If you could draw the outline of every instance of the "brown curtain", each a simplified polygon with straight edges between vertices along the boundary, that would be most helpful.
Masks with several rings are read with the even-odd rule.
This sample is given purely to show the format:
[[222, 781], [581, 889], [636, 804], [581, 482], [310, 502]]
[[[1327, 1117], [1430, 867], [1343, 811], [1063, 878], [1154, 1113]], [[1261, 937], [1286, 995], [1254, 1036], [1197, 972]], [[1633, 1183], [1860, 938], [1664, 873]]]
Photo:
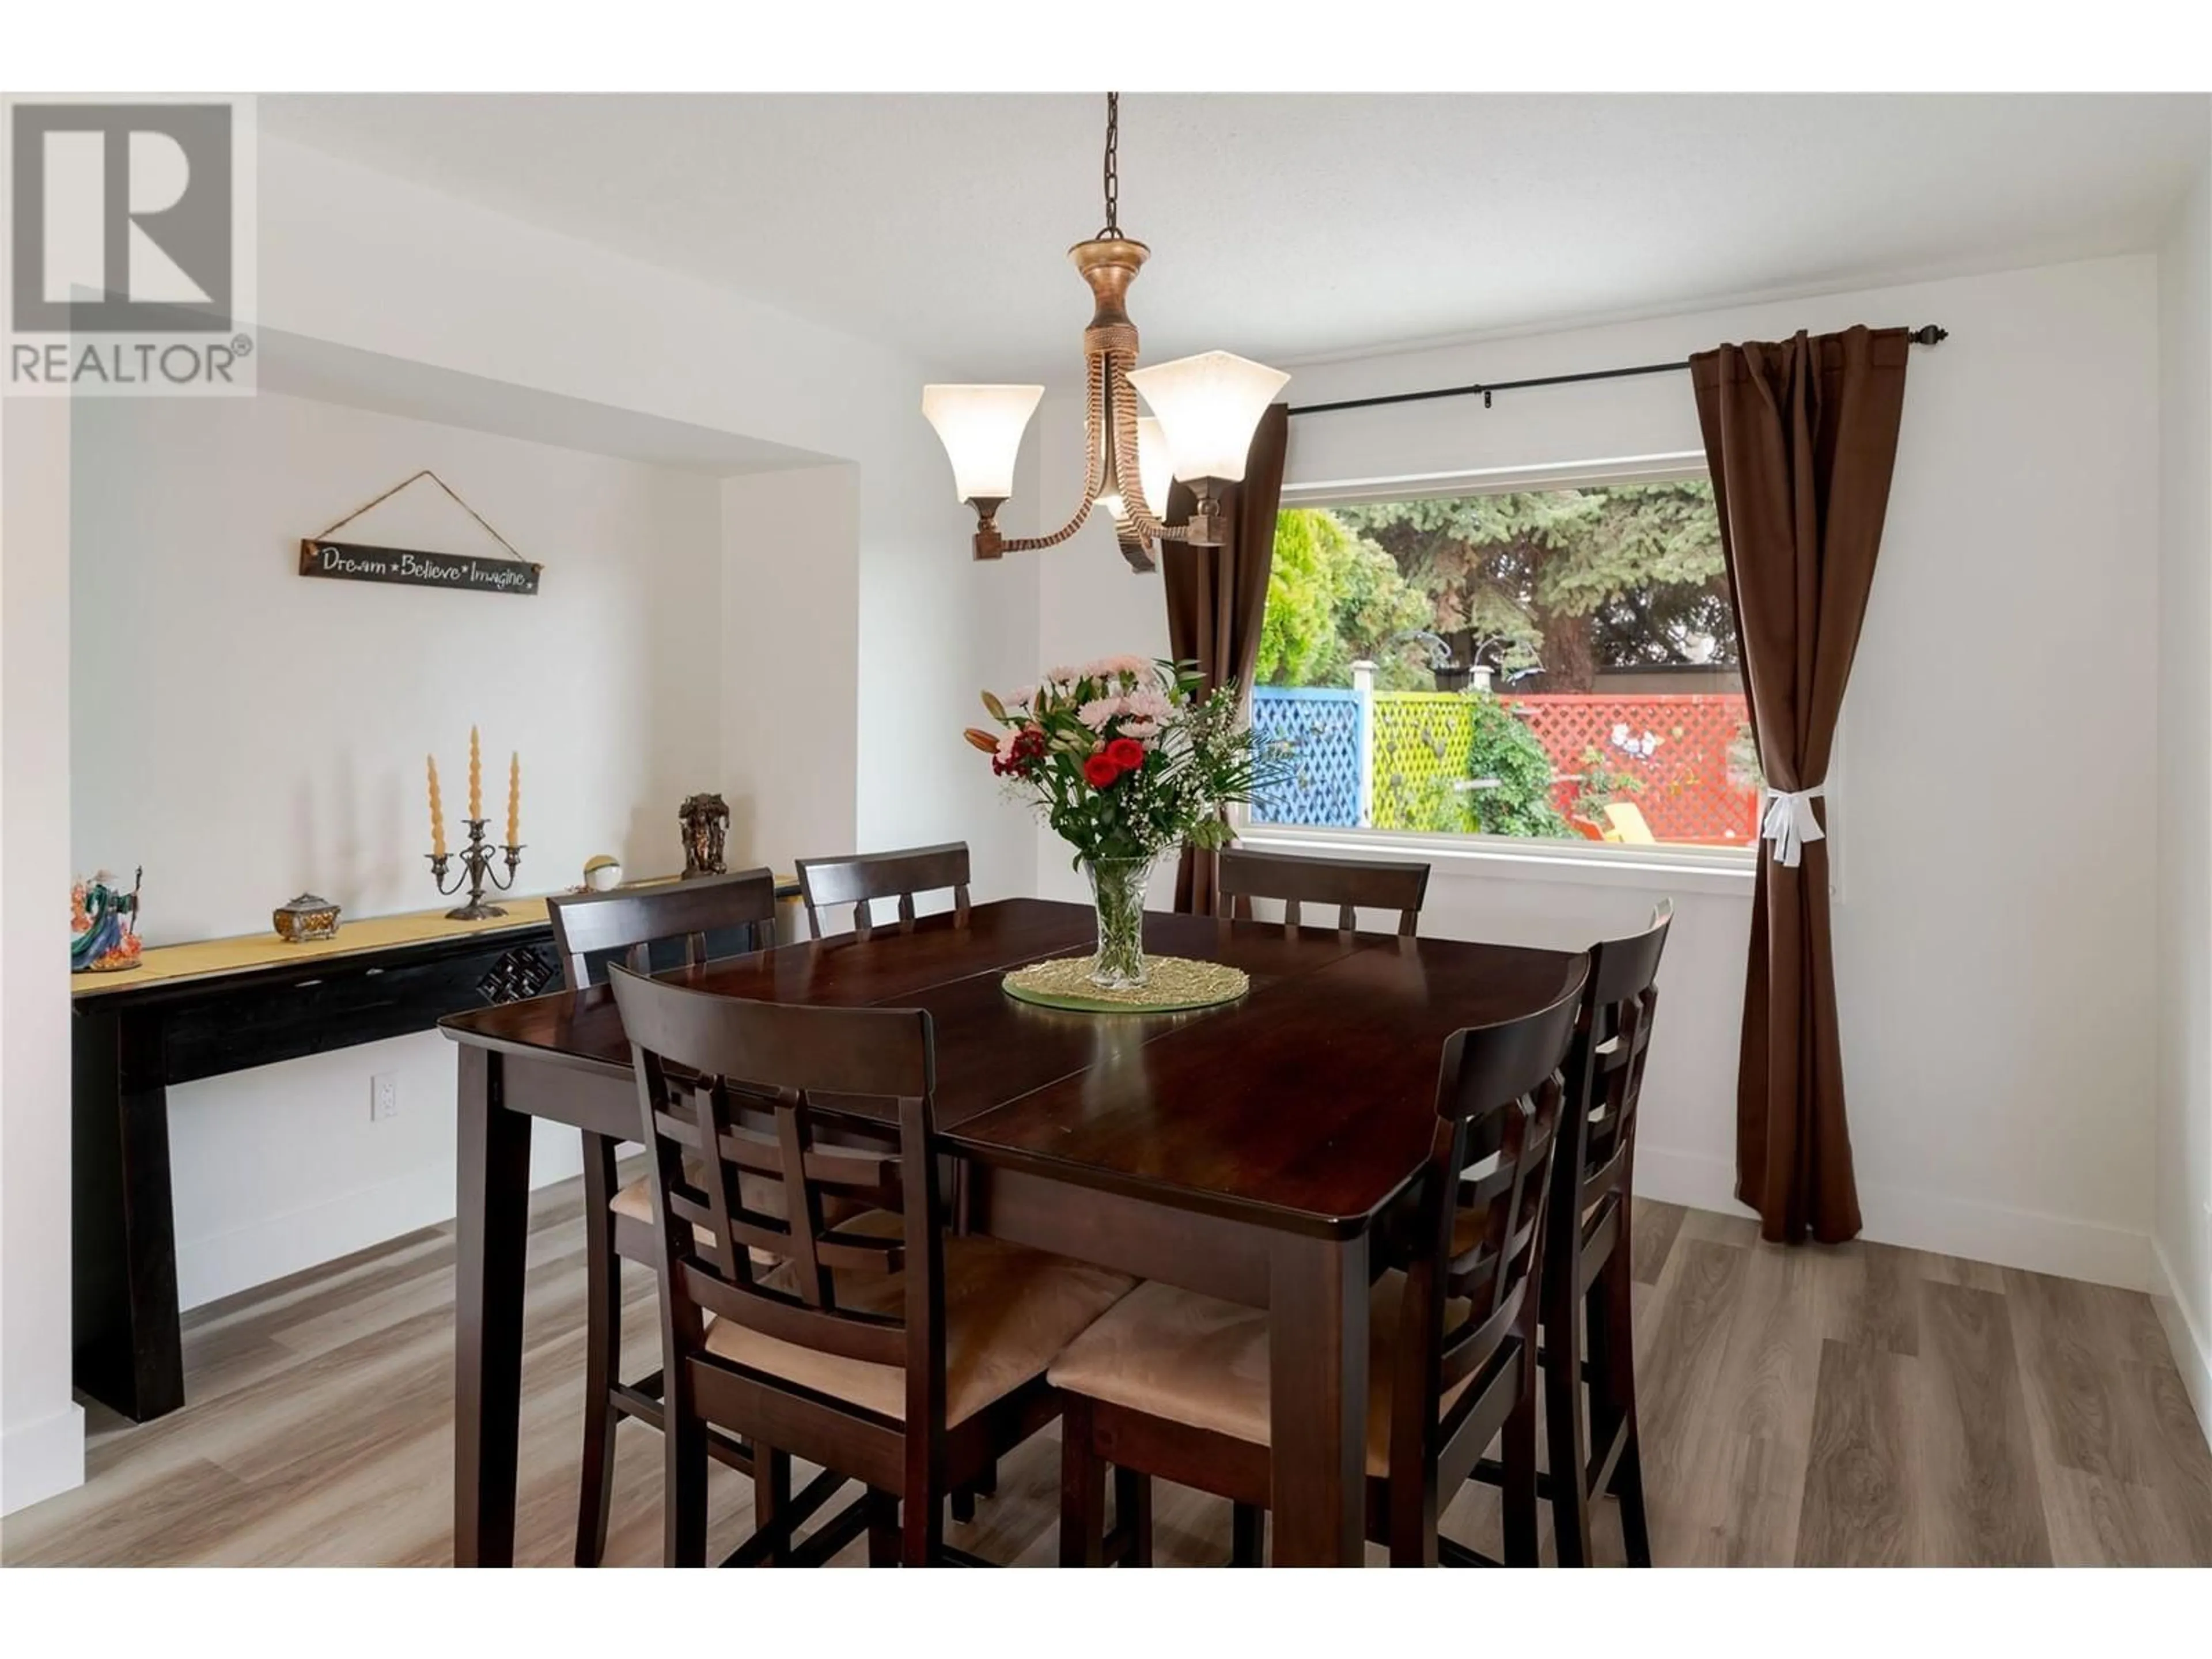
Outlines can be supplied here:
[[[1263, 414], [1251, 442], [1243, 480], [1227, 488], [1224, 499], [1227, 528], [1219, 548], [1194, 548], [1180, 543], [1163, 543], [1162, 562], [1171, 655], [1179, 661], [1195, 661], [1207, 692], [1232, 679], [1249, 691], [1261, 632], [1287, 441], [1288, 405], [1276, 404]], [[1214, 901], [1214, 856], [1184, 848], [1178, 872], [1175, 902], [1177, 912], [1206, 914]], [[1165, 522], [1186, 522], [1196, 502], [1188, 487], [1177, 483], [1170, 492]]]
[[[1808, 837], [1826, 836], [1817, 796], [1777, 802], [1775, 796], [1821, 787], [1874, 575], [1899, 435], [1909, 347], [1905, 331], [1857, 327], [1833, 335], [1719, 347], [1690, 360], [1741, 636], [1745, 680], [1767, 794], [1761, 812], [1776, 834], [1793, 817]], [[1841, 1242], [1862, 1226], [1847, 1126], [1835, 994], [1827, 853], [1825, 839], [1760, 840], [1738, 1081], [1737, 1197], [1759, 1212], [1768, 1240]]]

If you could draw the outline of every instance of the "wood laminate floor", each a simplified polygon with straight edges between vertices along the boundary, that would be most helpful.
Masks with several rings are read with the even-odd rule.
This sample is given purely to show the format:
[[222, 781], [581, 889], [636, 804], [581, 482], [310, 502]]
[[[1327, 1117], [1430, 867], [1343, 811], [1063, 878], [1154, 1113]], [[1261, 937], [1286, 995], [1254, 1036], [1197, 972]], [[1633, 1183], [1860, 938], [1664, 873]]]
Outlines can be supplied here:
[[[1654, 1550], [1661, 1564], [2212, 1564], [2212, 1462], [2145, 1296], [1878, 1245], [1787, 1250], [1761, 1243], [1748, 1220], [1638, 1202], [1635, 1320]], [[443, 1564], [450, 1559], [453, 1232], [441, 1226], [201, 1309], [185, 1318], [188, 1406], [156, 1423], [136, 1426], [91, 1406], [86, 1486], [0, 1521], [0, 1559], [9, 1564]], [[517, 1557], [547, 1565], [571, 1559], [581, 1400], [584, 1269], [576, 1183], [537, 1195], [528, 1273]], [[1056, 1558], [1058, 1443], [1048, 1431], [1004, 1464], [998, 1495], [950, 1540], [996, 1562], [1046, 1565]], [[628, 1423], [620, 1430], [611, 1563], [650, 1565], [659, 1556], [659, 1443], [652, 1431]], [[1228, 1505], [1164, 1485], [1157, 1498], [1157, 1555], [1163, 1565], [1218, 1563], [1228, 1554]], [[627, 1326], [631, 1375], [656, 1364], [651, 1276], [629, 1267]], [[750, 1483], [714, 1468], [713, 1547], [732, 1548], [750, 1528]], [[1446, 1532], [1494, 1553], [1498, 1547], [1495, 1494], [1470, 1487], [1446, 1515]], [[1618, 1519], [1606, 1503], [1596, 1522], [1601, 1560], [1620, 1560]]]

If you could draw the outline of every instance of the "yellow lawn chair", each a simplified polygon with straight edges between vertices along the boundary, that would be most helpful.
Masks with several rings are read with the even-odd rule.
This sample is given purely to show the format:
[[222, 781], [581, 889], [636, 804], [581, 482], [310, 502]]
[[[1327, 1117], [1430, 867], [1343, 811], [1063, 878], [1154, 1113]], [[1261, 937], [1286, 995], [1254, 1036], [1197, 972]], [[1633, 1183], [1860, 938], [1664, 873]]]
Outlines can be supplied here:
[[1603, 811], [1609, 826], [1606, 838], [1626, 844], [1654, 845], [1657, 841], [1638, 806], [1631, 803], [1616, 802], [1605, 805]]

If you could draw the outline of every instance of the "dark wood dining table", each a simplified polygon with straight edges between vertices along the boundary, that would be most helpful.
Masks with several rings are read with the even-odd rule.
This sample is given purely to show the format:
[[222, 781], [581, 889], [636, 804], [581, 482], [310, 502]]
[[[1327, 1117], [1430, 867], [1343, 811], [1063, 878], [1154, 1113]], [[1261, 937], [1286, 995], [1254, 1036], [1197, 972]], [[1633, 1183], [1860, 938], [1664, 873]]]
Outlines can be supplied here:
[[[1029, 961], [1089, 951], [1095, 934], [1088, 907], [1029, 898], [979, 904], [963, 927], [948, 915], [925, 917], [913, 933], [796, 944], [662, 975], [717, 994], [787, 1002], [916, 1006], [932, 1014], [937, 1052], [936, 1121], [976, 1231], [1269, 1310], [1274, 1559], [1279, 1564], [1358, 1564], [1363, 1558], [1369, 1298], [1376, 1224], [1405, 1194], [1430, 1145], [1440, 1048], [1450, 1031], [1529, 1012], [1563, 994], [1581, 958], [1552, 951], [1167, 915], [1146, 916], [1147, 951], [1230, 963], [1250, 975], [1249, 994], [1218, 1008], [1171, 1014], [1084, 1014], [1017, 1002], [1000, 988], [1003, 971]], [[507, 1565], [514, 1547], [530, 1141], [533, 1118], [635, 1139], [640, 1115], [626, 1039], [608, 993], [595, 987], [455, 1015], [441, 1025], [459, 1047], [454, 1552], [457, 1565]]]

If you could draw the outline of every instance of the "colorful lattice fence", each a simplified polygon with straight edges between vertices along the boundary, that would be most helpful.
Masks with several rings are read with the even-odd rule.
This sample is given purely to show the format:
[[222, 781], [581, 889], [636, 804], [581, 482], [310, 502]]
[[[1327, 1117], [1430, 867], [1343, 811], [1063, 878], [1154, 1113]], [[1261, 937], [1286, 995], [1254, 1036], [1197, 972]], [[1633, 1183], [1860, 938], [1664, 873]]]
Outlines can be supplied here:
[[1748, 846], [1756, 836], [1756, 784], [1732, 772], [1731, 748], [1748, 721], [1747, 703], [1741, 695], [1698, 694], [1604, 695], [1561, 693], [1510, 697], [1508, 703], [1542, 742], [1555, 768], [1554, 804], [1565, 813], [1595, 803], [1583, 798], [1586, 780], [1615, 785], [1601, 798], [1633, 804], [1660, 842]]
[[[1632, 803], [1660, 842], [1748, 845], [1756, 834], [1756, 788], [1735, 771], [1748, 713], [1740, 694], [1541, 694], [1507, 698], [1507, 705], [1540, 740], [1554, 767], [1553, 803], [1563, 814], [1594, 813], [1604, 799]], [[1261, 687], [1253, 694], [1253, 726], [1287, 763], [1280, 780], [1254, 805], [1260, 822], [1334, 826], [1358, 825], [1362, 741], [1372, 738], [1373, 774], [1369, 823], [1376, 828], [1436, 831], [1467, 829], [1473, 705], [1460, 693], [1378, 692], [1371, 695], [1371, 735], [1364, 723], [1360, 695], [1352, 690]]]
[[1273, 783], [1254, 799], [1252, 814], [1257, 821], [1279, 823], [1349, 827], [1358, 824], [1358, 785], [1364, 708], [1358, 694], [1348, 689], [1261, 687], [1255, 690], [1251, 708], [1252, 726], [1270, 755], [1282, 761]]

